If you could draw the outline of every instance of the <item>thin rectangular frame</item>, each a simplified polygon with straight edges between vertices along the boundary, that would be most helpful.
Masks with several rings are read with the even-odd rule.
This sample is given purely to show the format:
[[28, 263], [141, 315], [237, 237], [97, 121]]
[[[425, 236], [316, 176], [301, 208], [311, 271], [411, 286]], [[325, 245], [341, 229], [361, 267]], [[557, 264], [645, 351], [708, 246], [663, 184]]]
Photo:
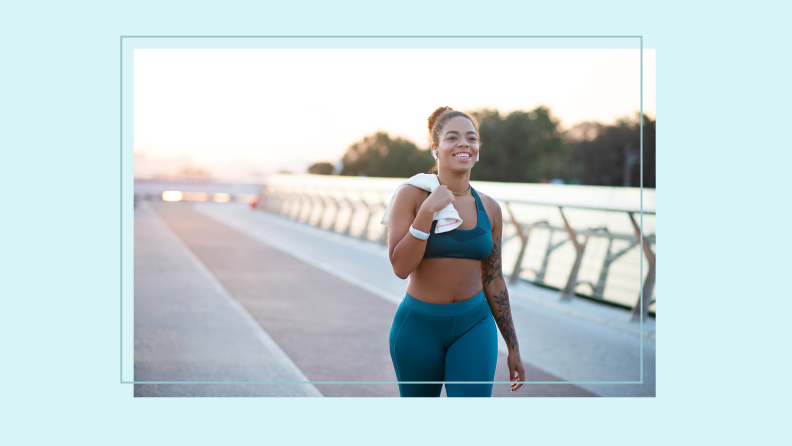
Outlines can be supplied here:
[[[120, 182], [120, 324], [120, 384], [401, 384], [436, 384], [445, 382], [360, 381], [220, 381], [124, 381], [124, 323], [124, 211], [124, 75], [124, 39], [311, 39], [417, 39], [447, 39], [451, 40], [466, 39], [639, 39], [640, 69], [640, 152], [639, 158], [640, 180], [640, 235], [643, 240], [643, 63], [643, 36], [467, 36], [350, 36], [293, 36], [280, 35], [276, 36], [120, 36], [119, 42], [120, 72], [120, 86], [119, 90], [120, 100], [119, 154]], [[640, 381], [522, 381], [527, 384], [643, 384], [643, 313], [640, 318], [640, 361], [639, 365]], [[639, 308], [643, 308], [643, 287], [639, 287]], [[640, 254], [640, 281], [643, 277], [643, 254]], [[512, 384], [512, 381], [492, 381], [491, 384]], [[454, 382], [458, 384], [491, 383], [487, 382]], [[339, 46], [320, 46], [325, 49], [335, 49]], [[131, 305], [134, 310], [134, 293], [132, 293]], [[303, 46], [297, 46], [292, 49], [307, 48]], [[139, 48], [128, 48], [133, 51]], [[402, 45], [394, 48], [404, 48]], [[427, 48], [423, 46], [415, 48]]]

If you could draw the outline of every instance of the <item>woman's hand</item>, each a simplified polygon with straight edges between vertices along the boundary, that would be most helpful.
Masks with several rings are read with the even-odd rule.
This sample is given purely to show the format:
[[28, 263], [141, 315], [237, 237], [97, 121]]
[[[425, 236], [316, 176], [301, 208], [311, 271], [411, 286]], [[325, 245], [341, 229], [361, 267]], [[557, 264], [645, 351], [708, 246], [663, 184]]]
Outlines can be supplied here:
[[[507, 365], [508, 365], [510, 381], [525, 381], [525, 371], [519, 352], [511, 350], [508, 355], [507, 360]], [[523, 383], [511, 383], [511, 390], [513, 392], [522, 387]]]
[[412, 186], [406, 186], [401, 188], [396, 192], [392, 206], [388, 226], [388, 237], [389, 257], [395, 274], [402, 279], [406, 279], [419, 265], [423, 258], [427, 242], [414, 237], [408, 230], [411, 225], [417, 230], [428, 233], [431, 228], [434, 213], [422, 204], [428, 200], [425, 190]]
[[455, 198], [452, 192], [445, 185], [441, 185], [436, 188], [432, 192], [426, 199], [420, 207], [433, 215], [455, 201]]

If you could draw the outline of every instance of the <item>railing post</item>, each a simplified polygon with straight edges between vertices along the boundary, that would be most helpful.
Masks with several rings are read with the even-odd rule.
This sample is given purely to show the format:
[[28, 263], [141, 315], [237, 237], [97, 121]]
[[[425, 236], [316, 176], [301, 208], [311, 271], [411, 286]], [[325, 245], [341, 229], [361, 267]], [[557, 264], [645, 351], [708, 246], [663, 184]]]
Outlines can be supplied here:
[[549, 258], [552, 252], [570, 240], [568, 238], [564, 239], [559, 242], [555, 244], [552, 243], [552, 236], [556, 229], [548, 224], [550, 232], [548, 237], [548, 241], [547, 245], [540, 270], [536, 273], [536, 277], [535, 281], [538, 283], [544, 283], [544, 277], [547, 271], [549, 262]]
[[344, 200], [347, 204], [349, 207], [350, 211], [350, 215], [346, 225], [346, 227], [343, 233], [343, 235], [350, 235], [350, 231], [353, 219], [355, 215], [355, 211], [356, 211], [355, 207], [351, 201], [348, 196], [345, 196]]
[[300, 218], [302, 214], [306, 199], [310, 201], [310, 194], [302, 191], [299, 194], [299, 198], [296, 213], [294, 219], [296, 221], [301, 222]]
[[607, 276], [609, 271], [610, 265], [614, 259], [611, 258], [611, 251], [613, 242], [613, 238], [609, 237], [608, 244], [605, 257], [602, 265], [597, 283], [592, 290], [592, 296], [601, 296], [604, 294], [604, 290], [607, 280]]
[[527, 225], [525, 228], [518, 222], [511, 209], [508, 202], [506, 202], [506, 207], [513, 225], [516, 227], [518, 237], [520, 238], [521, 246], [510, 277], [509, 280], [509, 284], [513, 284], [517, 283], [519, 275], [523, 267], [521, 267], [529, 239], [530, 233], [535, 225], [536, 223]]
[[364, 199], [366, 198], [361, 195], [361, 203], [366, 207], [367, 211], [367, 218], [364, 225], [363, 229], [359, 237], [362, 240], [368, 240], [368, 230], [370, 223], [371, 219], [374, 215], [374, 211], [377, 207], [373, 206]]
[[582, 259], [583, 250], [567, 220], [563, 212], [562, 206], [558, 208], [564, 222], [565, 228], [576, 252], [576, 258], [572, 268], [566, 285], [560, 294], [560, 300], [565, 301], [571, 300], [574, 293], [578, 273]]
[[648, 316], [648, 307], [651, 305], [656, 275], [656, 257], [654, 252], [652, 252], [649, 240], [645, 237], [641, 237], [641, 229], [634, 219], [632, 212], [627, 212], [635, 230], [636, 240], [642, 244], [644, 254], [647, 258], [649, 265], [649, 269], [638, 301], [632, 309], [630, 317], [631, 321], [637, 321]]
[[609, 269], [612, 263], [637, 245], [637, 241], [632, 241], [627, 247], [615, 253], [611, 252], [613, 242], [614, 238], [609, 235], [608, 238], [609, 239], [607, 251], [600, 272], [599, 278], [597, 283], [594, 287], [592, 293], [593, 296], [603, 297], [609, 271]]
[[565, 288], [560, 292], [560, 301], [567, 301], [571, 300], [575, 293], [575, 288], [577, 284], [577, 276], [578, 276], [585, 248], [588, 240], [593, 232], [600, 230], [600, 228], [592, 229], [586, 229], [584, 235], [584, 239], [582, 243], [578, 242], [576, 235], [564, 215], [562, 207], [558, 207], [560, 212], [567, 232], [576, 250], [576, 258], [571, 271]]
[[310, 215], [310, 210], [313, 204], [312, 194], [310, 189], [299, 192], [299, 205], [289, 213], [294, 213], [294, 220], [301, 223], [306, 222], [308, 218], [303, 221], [302, 215], [305, 214]]
[[295, 198], [294, 203], [292, 207], [289, 212], [289, 218], [299, 222], [299, 218], [305, 197], [303, 191], [298, 191], [300, 192], [295, 192]]
[[320, 228], [321, 228], [325, 216], [325, 212], [327, 207], [327, 204], [324, 196], [320, 194], [316, 196], [320, 204], [319, 211], [319, 215], [316, 224], [314, 225]]
[[[313, 192], [309, 189], [304, 192], [303, 198], [297, 218], [301, 222], [307, 222], [310, 218], [311, 212], [313, 205], [313, 201], [312, 196]], [[301, 215], [306, 214], [305, 220]]]
[[333, 232], [337, 232], [336, 227], [338, 223], [338, 219], [340, 212], [341, 206], [339, 200], [332, 196], [328, 197], [332, 202], [335, 208], [335, 210], [332, 221], [330, 225], [329, 230]]

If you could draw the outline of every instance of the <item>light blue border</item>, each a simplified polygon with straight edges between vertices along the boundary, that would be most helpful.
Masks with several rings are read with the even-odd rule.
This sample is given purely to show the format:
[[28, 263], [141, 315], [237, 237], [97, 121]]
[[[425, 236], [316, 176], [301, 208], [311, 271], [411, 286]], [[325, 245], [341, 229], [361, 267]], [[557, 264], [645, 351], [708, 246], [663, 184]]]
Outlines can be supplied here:
[[[783, 142], [788, 42], [789, 1], [715, 9], [703, 2], [642, 3], [565, 1], [425, 2], [277, 2], [234, 0], [227, 2], [147, 1], [105, 3], [78, 1], [8, 2], [3, 10], [2, 133], [1, 183], [6, 186], [3, 204], [0, 287], [3, 364], [4, 444], [58, 444], [75, 437], [83, 445], [236, 444], [484, 444], [495, 441], [543, 445], [780, 444], [786, 437], [786, 391], [773, 374], [789, 368], [787, 322], [792, 303], [778, 280], [787, 270], [789, 241], [782, 237], [759, 239], [734, 229], [752, 227], [759, 215], [775, 217], [785, 193], [792, 153]], [[664, 122], [657, 130], [658, 199], [662, 204], [663, 260], [656, 273], [662, 278], [664, 335], [658, 343], [657, 398], [504, 398], [482, 399], [316, 398], [134, 398], [132, 388], [115, 382], [118, 364], [118, 164], [118, 35], [128, 34], [316, 34], [351, 33], [429, 34], [437, 32], [503, 34], [643, 34], [645, 47], [657, 49], [657, 108]], [[444, 21], [449, 11], [461, 20], [452, 25]]]
[[190, 48], [211, 49], [392, 49], [460, 48], [467, 49], [638, 49], [637, 40], [643, 36], [450, 36], [329, 36], [121, 36], [124, 46], [130, 49], [186, 49]]
[[[643, 208], [643, 36], [383, 36], [337, 36], [121, 36], [119, 40], [120, 50], [120, 162], [121, 232], [120, 335], [120, 384], [397, 384], [397, 381], [320, 381], [298, 382], [266, 381], [204, 381], [200, 382], [182, 381], [136, 381], [124, 378], [134, 375], [134, 307], [133, 270], [134, 222], [132, 213], [123, 211], [131, 208], [133, 203], [133, 149], [134, 145], [133, 114], [134, 110], [133, 99], [134, 49], [255, 49], [270, 48], [293, 49], [337, 49], [341, 48], [360, 49], [368, 48], [389, 49], [463, 48], [468, 49], [537, 49], [594, 49], [635, 48], [637, 39], [640, 53], [640, 167], [641, 210]], [[643, 384], [643, 335], [640, 339], [640, 381], [525, 381], [524, 384]], [[643, 249], [641, 245], [639, 281], [643, 279]], [[643, 306], [643, 287], [640, 283], [639, 306]], [[640, 233], [643, 238], [643, 210], [640, 214]], [[493, 381], [492, 384], [511, 384], [511, 381]], [[643, 315], [640, 319], [640, 333], [643, 333]], [[419, 382], [423, 384], [437, 384], [443, 382]]]
[[[644, 123], [643, 118], [643, 38], [641, 35], [640, 42], [640, 105], [639, 148], [639, 164], [640, 210], [640, 237], [639, 244], [640, 248], [639, 263], [639, 282], [643, 281], [644, 252], [643, 251], [644, 244], [643, 235], [643, 194], [644, 190], [643, 183], [643, 127]], [[641, 383], [643, 383], [643, 332], [644, 311], [643, 308], [643, 283], [640, 283], [639, 300], [638, 307], [641, 311], [641, 315], [639, 320], [641, 337], [640, 348], [640, 369]]]

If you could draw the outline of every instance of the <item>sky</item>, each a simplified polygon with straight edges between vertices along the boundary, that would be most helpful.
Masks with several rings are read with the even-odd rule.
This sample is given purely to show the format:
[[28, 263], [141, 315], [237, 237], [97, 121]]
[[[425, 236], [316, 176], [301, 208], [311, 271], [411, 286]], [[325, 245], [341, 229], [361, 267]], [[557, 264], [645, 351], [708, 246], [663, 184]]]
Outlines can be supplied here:
[[[445, 104], [459, 110], [498, 109], [503, 115], [515, 110], [529, 111], [540, 105], [548, 106], [563, 130], [585, 120], [610, 124], [621, 118], [637, 116], [640, 105], [640, 58], [638, 49], [272, 49], [136, 49], [134, 55], [134, 133], [135, 175], [170, 174], [186, 165], [209, 172], [215, 177], [251, 181], [282, 169], [302, 174], [313, 161], [337, 161], [351, 144], [374, 132], [383, 131], [412, 140], [421, 148], [429, 148], [426, 120], [434, 109]], [[655, 50], [644, 50], [644, 113], [655, 119]]]

